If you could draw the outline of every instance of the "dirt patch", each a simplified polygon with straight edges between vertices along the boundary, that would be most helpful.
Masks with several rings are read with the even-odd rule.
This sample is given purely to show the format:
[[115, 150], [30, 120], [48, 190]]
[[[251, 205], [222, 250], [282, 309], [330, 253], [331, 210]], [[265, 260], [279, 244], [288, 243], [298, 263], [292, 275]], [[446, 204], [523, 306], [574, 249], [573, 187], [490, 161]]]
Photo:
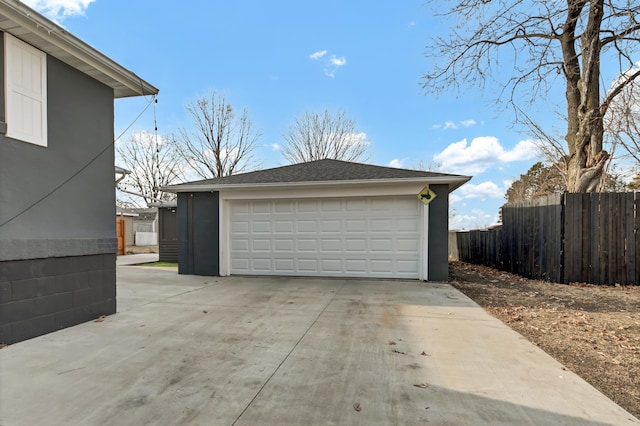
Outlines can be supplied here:
[[126, 254], [136, 254], [155, 253], [159, 253], [159, 249], [158, 245], [152, 245], [150, 246], [127, 246], [126, 249]]
[[640, 321], [640, 286], [597, 286], [581, 283], [566, 285], [526, 279], [515, 275], [485, 267], [461, 262], [450, 262], [450, 283], [480, 305], [491, 314], [505, 323], [559, 361], [568, 369], [574, 372], [635, 416], [640, 418]]

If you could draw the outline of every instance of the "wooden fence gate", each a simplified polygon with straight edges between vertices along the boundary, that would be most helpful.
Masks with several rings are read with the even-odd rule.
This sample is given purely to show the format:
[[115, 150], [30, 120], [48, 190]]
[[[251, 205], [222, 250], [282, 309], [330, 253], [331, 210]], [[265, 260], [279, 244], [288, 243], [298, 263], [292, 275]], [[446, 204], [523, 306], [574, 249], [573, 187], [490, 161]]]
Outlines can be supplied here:
[[118, 244], [117, 255], [124, 255], [126, 247], [125, 241], [125, 220], [121, 218], [116, 218], [116, 233]]

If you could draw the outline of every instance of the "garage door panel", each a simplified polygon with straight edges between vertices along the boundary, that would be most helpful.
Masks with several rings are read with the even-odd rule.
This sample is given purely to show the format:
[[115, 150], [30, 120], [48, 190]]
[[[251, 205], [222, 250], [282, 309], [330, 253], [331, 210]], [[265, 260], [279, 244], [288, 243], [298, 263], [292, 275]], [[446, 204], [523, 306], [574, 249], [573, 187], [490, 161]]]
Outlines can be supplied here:
[[342, 250], [342, 240], [340, 239], [322, 239], [321, 242], [321, 250], [324, 252], [341, 252]]
[[392, 265], [392, 261], [387, 259], [372, 259], [370, 262], [371, 268], [371, 272], [376, 273], [387, 273], [391, 274], [393, 271]]
[[231, 228], [231, 232], [237, 234], [241, 233], [246, 234], [248, 234], [250, 229], [250, 225], [248, 221], [236, 221], [232, 223]]
[[326, 212], [339, 212], [341, 209], [341, 202], [338, 200], [325, 200], [321, 201], [321, 211]]
[[372, 232], [390, 232], [393, 228], [393, 219], [389, 218], [375, 218], [370, 220], [370, 228]]
[[248, 214], [250, 211], [250, 203], [246, 201], [237, 201], [232, 204], [230, 208], [230, 211], [232, 215], [243, 214]]
[[297, 247], [298, 251], [303, 252], [311, 252], [316, 253], [318, 244], [316, 239], [299, 239], [298, 242]]
[[399, 252], [407, 252], [414, 253], [418, 252], [420, 248], [419, 244], [419, 240], [416, 238], [396, 238], [396, 250]]
[[318, 260], [311, 258], [299, 258], [297, 263], [297, 267], [298, 271], [302, 273], [306, 272], [315, 274], [319, 272], [318, 265]]
[[275, 268], [275, 272], [286, 274], [291, 274], [295, 272], [294, 264], [294, 260], [291, 258], [281, 259], [283, 258], [276, 258], [274, 261]]
[[393, 250], [393, 242], [392, 238], [383, 238], [385, 239], [377, 238], [371, 238], [371, 251], [375, 253], [383, 252], [387, 253], [391, 253]]
[[254, 239], [253, 242], [252, 246], [253, 252], [257, 252], [261, 251], [266, 252], [271, 252], [271, 240], [267, 239]]
[[320, 229], [322, 233], [338, 233], [342, 231], [342, 227], [341, 220], [335, 220], [331, 219], [333, 220], [321, 220], [320, 225]]
[[354, 274], [362, 276], [366, 275], [367, 271], [367, 262], [363, 259], [345, 259], [345, 271], [350, 274]]
[[407, 274], [417, 274], [419, 271], [419, 263], [417, 259], [412, 261], [408, 260], [404, 260], [400, 261], [397, 262], [397, 272]]
[[311, 233], [315, 234], [316, 233], [318, 229], [317, 222], [314, 220], [301, 220], [297, 222], [297, 227], [298, 233]]
[[420, 223], [418, 219], [408, 218], [400, 218], [396, 220], [396, 229], [401, 232], [412, 232], [417, 233], [420, 229]]
[[371, 210], [381, 211], [382, 210], [388, 211], [391, 207], [388, 202], [387, 199], [372, 199], [371, 202], [370, 206]]
[[270, 258], [266, 258], [254, 257], [252, 259], [251, 265], [254, 271], [259, 272], [268, 272], [272, 270], [272, 263]]
[[250, 205], [252, 206], [251, 211], [254, 214], [270, 214], [271, 212], [271, 202], [269, 201], [255, 201]]
[[345, 229], [346, 233], [362, 233], [367, 231], [367, 221], [362, 219], [345, 219]]
[[297, 212], [302, 213], [316, 213], [317, 211], [317, 202], [312, 200], [301, 200], [296, 202], [297, 204]]
[[232, 270], [236, 271], [236, 273], [249, 273], [250, 271], [250, 262], [248, 258], [234, 258], [231, 260], [231, 264]]
[[274, 213], [294, 213], [295, 211], [295, 205], [293, 201], [276, 201], [274, 204]]
[[342, 263], [341, 259], [323, 259], [320, 261], [321, 267], [321, 272], [326, 273], [340, 273], [342, 270]]
[[275, 224], [275, 231], [277, 234], [288, 233], [293, 233], [295, 228], [294, 226], [294, 222], [290, 220], [286, 220], [288, 221], [276, 221]]
[[248, 239], [238, 239], [240, 238], [232, 240], [231, 245], [231, 250], [237, 252], [244, 252], [248, 253], [249, 249], [250, 243]]
[[251, 223], [251, 227], [252, 233], [257, 234], [259, 233], [264, 234], [270, 234], [271, 232], [271, 222], [263, 220], [259, 220], [261, 221], [255, 221]]
[[286, 251], [287, 252], [293, 252], [294, 248], [294, 240], [292, 239], [276, 239], [275, 242], [275, 250], [278, 252]]
[[348, 199], [350, 200], [346, 200], [346, 210], [352, 212], [363, 212], [367, 210], [367, 200], [365, 199]]
[[366, 253], [367, 247], [367, 241], [366, 239], [362, 239], [348, 238], [346, 241], [346, 251], [351, 253], [356, 252], [362, 253]]
[[422, 204], [414, 197], [363, 198], [344, 199], [231, 201], [229, 230], [230, 234], [230, 260], [231, 274], [244, 274], [373, 277], [388, 277], [419, 278], [421, 263], [421, 215]]

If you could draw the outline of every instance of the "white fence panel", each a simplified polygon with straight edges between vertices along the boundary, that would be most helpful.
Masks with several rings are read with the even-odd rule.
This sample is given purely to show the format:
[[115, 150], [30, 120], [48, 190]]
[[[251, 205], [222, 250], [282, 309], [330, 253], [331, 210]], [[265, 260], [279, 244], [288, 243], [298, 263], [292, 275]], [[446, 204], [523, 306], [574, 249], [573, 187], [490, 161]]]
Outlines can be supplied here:
[[158, 245], [158, 236], [157, 232], [135, 232], [135, 245], [139, 246]]

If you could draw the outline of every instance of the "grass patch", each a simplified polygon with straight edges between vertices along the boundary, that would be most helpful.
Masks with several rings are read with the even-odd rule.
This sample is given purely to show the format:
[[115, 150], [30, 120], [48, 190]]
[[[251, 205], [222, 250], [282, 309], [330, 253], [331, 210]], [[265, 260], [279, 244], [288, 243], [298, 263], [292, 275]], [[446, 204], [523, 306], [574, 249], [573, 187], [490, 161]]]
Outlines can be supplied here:
[[138, 266], [160, 267], [178, 267], [178, 263], [172, 262], [150, 262], [152, 263], [147, 263], [139, 264]]

